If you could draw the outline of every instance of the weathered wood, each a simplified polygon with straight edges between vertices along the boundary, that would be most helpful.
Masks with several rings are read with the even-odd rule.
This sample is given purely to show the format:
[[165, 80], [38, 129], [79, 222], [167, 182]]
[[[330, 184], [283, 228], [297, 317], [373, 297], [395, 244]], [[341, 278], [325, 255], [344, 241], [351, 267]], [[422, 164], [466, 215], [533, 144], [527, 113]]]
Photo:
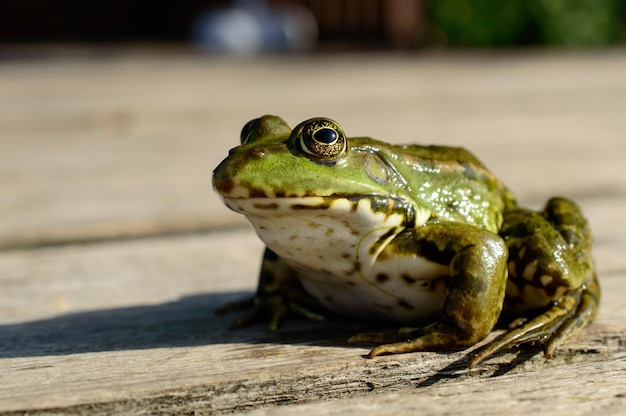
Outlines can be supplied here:
[[[520, 374], [502, 374], [478, 380], [474, 377], [463, 378], [447, 372], [437, 377], [434, 385], [427, 385], [422, 388], [411, 388], [391, 393], [377, 394], [337, 401], [259, 410], [245, 413], [249, 415], [380, 415], [411, 414], [429, 415], [452, 414], [475, 415], [500, 415], [504, 414], [523, 415], [533, 414], [552, 415], [623, 415], [626, 410], [626, 384], [624, 376], [626, 365], [621, 354], [619, 363], [579, 363], [572, 365], [562, 363], [520, 382]], [[581, 383], [581, 379], [594, 380]]]
[[[255, 414], [386, 414], [409, 413], [525, 414], [536, 412], [559, 414], [622, 414], [626, 409], [626, 307], [623, 284], [626, 267], [626, 224], [619, 220], [626, 209], [626, 192], [623, 133], [626, 129], [626, 56], [618, 53], [553, 57], [538, 55], [503, 57], [361, 57], [232, 62], [183, 57], [172, 59], [123, 57], [109, 61], [50, 62], [45, 64], [3, 63], [0, 67], [0, 248], [0, 414], [222, 414], [240, 411]], [[235, 142], [244, 121], [266, 112], [280, 114], [293, 124], [312, 115], [329, 115], [342, 123], [350, 135], [366, 134], [398, 142], [415, 141], [463, 145], [471, 149], [516, 191], [521, 201], [537, 208], [553, 193], [575, 197], [590, 220], [596, 242], [595, 253], [603, 291], [600, 315], [594, 324], [570, 342], [550, 361], [528, 348], [495, 357], [472, 371], [465, 370], [466, 353], [420, 353], [365, 359], [366, 347], [347, 346], [346, 337], [369, 327], [336, 318], [325, 324], [289, 321], [279, 334], [269, 335], [262, 326], [232, 332], [227, 327], [237, 314], [214, 316], [211, 310], [227, 301], [253, 293], [262, 245], [238, 217], [229, 213], [210, 192], [210, 170]]]
[[[14, 317], [29, 317], [14, 324], [5, 311], [0, 332], [0, 363], [2, 383], [0, 389], [0, 411], [50, 409], [65, 413], [101, 414], [139, 412], [226, 412], [280, 404], [303, 403], [436, 385], [440, 395], [465, 396], [466, 391], [456, 384], [476, 386], [469, 389], [489, 401], [493, 392], [483, 386], [484, 381], [506, 375], [502, 388], [524, 389], [546, 405], [546, 398], [536, 384], [547, 377], [556, 381], [567, 370], [566, 385], [552, 387], [566, 403], [571, 397], [610, 398], [609, 392], [591, 393], [599, 378], [604, 389], [611, 379], [615, 403], [624, 403], [618, 395], [626, 392], [626, 378], [619, 377], [625, 365], [626, 309], [622, 293], [623, 269], [600, 269], [605, 293], [600, 317], [594, 325], [563, 348], [550, 362], [534, 352], [523, 352], [516, 361], [512, 353], [496, 357], [473, 371], [465, 370], [465, 354], [418, 353], [367, 360], [362, 357], [367, 348], [346, 346], [345, 339], [359, 328], [344, 328], [344, 321], [323, 325], [290, 321], [278, 335], [268, 335], [262, 327], [233, 332], [226, 329], [234, 316], [213, 316], [209, 311], [226, 300], [239, 296], [252, 287], [257, 260], [249, 257], [260, 248], [249, 230], [233, 233], [34, 250], [2, 254], [0, 261], [3, 291], [9, 299], [26, 299], [36, 310], [13, 310]], [[584, 391], [571, 385], [576, 378], [586, 380]], [[524, 414], [526, 407], [510, 410], [511, 414]], [[236, 244], [239, 250], [219, 249]], [[602, 245], [597, 254], [605, 255]], [[247, 273], [248, 279], [235, 278]]]
[[607, 167], [621, 164], [622, 155], [614, 150], [621, 145], [626, 127], [626, 55], [613, 52], [598, 55], [545, 56], [537, 55], [465, 57], [325, 56], [314, 59], [273, 59], [235, 62], [182, 56], [136, 59], [123, 56], [110, 60], [41, 62], [37, 64], [2, 62], [0, 70], [0, 247], [24, 247], [85, 240], [184, 232], [235, 223], [242, 219], [224, 209], [210, 190], [210, 171], [238, 141], [238, 132], [246, 121], [265, 113], [279, 114], [293, 125], [311, 116], [326, 115], [339, 121], [349, 135], [367, 135], [394, 142], [442, 143], [469, 147], [526, 200], [542, 199], [555, 192], [596, 195], [608, 192], [626, 192], [625, 182]]

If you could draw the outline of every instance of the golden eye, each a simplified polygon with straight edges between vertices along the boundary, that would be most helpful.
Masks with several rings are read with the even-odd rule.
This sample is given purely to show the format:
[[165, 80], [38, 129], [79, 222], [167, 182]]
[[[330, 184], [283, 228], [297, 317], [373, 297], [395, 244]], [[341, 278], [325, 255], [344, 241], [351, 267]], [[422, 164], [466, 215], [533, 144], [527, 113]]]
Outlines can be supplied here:
[[296, 136], [298, 149], [309, 158], [315, 161], [326, 162], [331, 162], [336, 160], [345, 155], [347, 148], [347, 141], [344, 132], [338, 124], [332, 120], [325, 118], [315, 118], [306, 121], [297, 126], [291, 134]]

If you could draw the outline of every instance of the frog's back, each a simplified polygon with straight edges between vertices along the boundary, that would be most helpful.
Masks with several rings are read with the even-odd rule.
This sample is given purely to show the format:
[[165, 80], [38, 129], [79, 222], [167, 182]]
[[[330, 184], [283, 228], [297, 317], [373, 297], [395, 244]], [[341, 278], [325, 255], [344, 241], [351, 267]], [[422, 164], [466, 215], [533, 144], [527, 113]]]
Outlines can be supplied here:
[[516, 204], [514, 196], [479, 159], [466, 149], [458, 147], [434, 146], [408, 145], [390, 145], [378, 147], [382, 156], [406, 180], [406, 189], [417, 204], [431, 211], [431, 219], [468, 223], [496, 232], [502, 223], [502, 212]]
[[430, 145], [426, 146], [414, 144], [396, 145], [395, 147], [400, 147], [402, 153], [413, 156], [417, 159], [427, 159], [442, 162], [442, 163], [449, 162], [471, 165], [486, 170], [487, 169], [478, 158], [474, 156], [471, 152], [461, 147], [455, 147], [435, 145]]

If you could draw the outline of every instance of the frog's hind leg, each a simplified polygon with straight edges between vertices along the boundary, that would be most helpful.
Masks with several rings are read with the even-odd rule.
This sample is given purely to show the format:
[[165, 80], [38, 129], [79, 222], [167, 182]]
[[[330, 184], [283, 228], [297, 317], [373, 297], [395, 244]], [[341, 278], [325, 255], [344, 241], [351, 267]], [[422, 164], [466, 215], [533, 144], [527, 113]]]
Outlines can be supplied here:
[[592, 321], [597, 312], [600, 296], [600, 288], [597, 281], [591, 256], [591, 237], [586, 221], [575, 204], [567, 199], [553, 197], [542, 212], [535, 212], [525, 209], [517, 209], [506, 212], [500, 234], [504, 239], [509, 250], [507, 293], [506, 301], [509, 307], [519, 311], [544, 308], [544, 312], [497, 338], [478, 352], [469, 362], [468, 367], [476, 365], [494, 353], [525, 343], [542, 344], [547, 358], [551, 357], [555, 350], [572, 335]]
[[558, 346], [562, 345], [567, 339], [592, 321], [597, 313], [599, 303], [600, 291], [595, 275], [588, 284], [561, 299], [545, 312], [507, 332], [501, 335], [478, 351], [468, 362], [468, 367], [472, 368], [496, 353], [525, 343], [544, 344], [544, 354], [546, 358], [550, 358]]

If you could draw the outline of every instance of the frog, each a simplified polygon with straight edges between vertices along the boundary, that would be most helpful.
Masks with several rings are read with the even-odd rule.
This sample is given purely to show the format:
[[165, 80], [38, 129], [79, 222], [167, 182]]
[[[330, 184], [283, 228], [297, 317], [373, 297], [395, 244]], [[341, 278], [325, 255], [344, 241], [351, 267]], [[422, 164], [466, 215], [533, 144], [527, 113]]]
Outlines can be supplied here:
[[[240, 142], [213, 171], [212, 186], [227, 207], [245, 216], [265, 246], [257, 289], [254, 297], [222, 307], [219, 312], [248, 307], [250, 312], [234, 322], [233, 329], [265, 321], [270, 331], [275, 333], [284, 320], [297, 315], [312, 320], [326, 320], [327, 311], [357, 320], [395, 325], [399, 330], [387, 333], [359, 333], [347, 339], [348, 344], [374, 344], [367, 357], [423, 351], [469, 350], [467, 364], [470, 369], [493, 355], [527, 343], [542, 348], [546, 358], [550, 358], [558, 347], [596, 318], [601, 295], [592, 252], [592, 237], [587, 221], [576, 203], [564, 197], [551, 197], [541, 211], [520, 207], [514, 195], [476, 156], [462, 147], [410, 144], [391, 144], [368, 137], [347, 137], [339, 123], [323, 116], [305, 120], [292, 129], [280, 116], [266, 115], [247, 122], [241, 131]], [[505, 331], [488, 342], [483, 342], [505, 316], [511, 321]]]

